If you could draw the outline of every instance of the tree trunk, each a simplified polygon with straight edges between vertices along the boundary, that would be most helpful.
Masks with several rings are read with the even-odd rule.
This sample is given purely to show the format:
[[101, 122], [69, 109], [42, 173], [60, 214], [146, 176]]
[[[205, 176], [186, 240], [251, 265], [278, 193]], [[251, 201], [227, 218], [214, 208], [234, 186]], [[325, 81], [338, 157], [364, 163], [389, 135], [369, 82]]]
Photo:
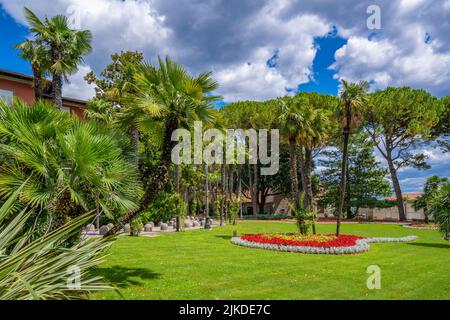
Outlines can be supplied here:
[[340, 192], [338, 212], [337, 225], [336, 232], [336, 236], [340, 236], [340, 228], [343, 209], [344, 205], [346, 190], [347, 174], [348, 148], [349, 138], [350, 134], [349, 130], [345, 130], [343, 135], [344, 139], [343, 156], [341, 167], [341, 177]]
[[404, 205], [401, 189], [397, 175], [397, 171], [394, 166], [391, 155], [391, 151], [387, 150], [387, 161], [394, 189], [396, 196], [397, 206], [399, 214], [399, 217], [400, 221], [405, 221], [406, 217]]
[[254, 215], [257, 215], [259, 210], [258, 205], [258, 183], [259, 185], [258, 178], [258, 166], [259, 165], [255, 164], [253, 166], [253, 189], [252, 187], [253, 193], [252, 197], [253, 211]]
[[[305, 191], [306, 195], [305, 200], [306, 198], [306, 207], [309, 212], [313, 212], [314, 208], [313, 207], [313, 199], [312, 178], [311, 176], [312, 172], [312, 150], [313, 149], [305, 148], [305, 159], [304, 172], [306, 187]], [[316, 234], [316, 226], [314, 222], [312, 225], [313, 234]], [[315, 219], [315, 215], [313, 218]]]
[[34, 67], [33, 66], [34, 84], [34, 88], [35, 100], [41, 100], [42, 98], [43, 93], [42, 86], [42, 73], [38, 68]]
[[[55, 106], [60, 110], [62, 110], [62, 87], [63, 83], [62, 78], [62, 74], [58, 71], [53, 70], [55, 71], [52, 71], [52, 101]], [[56, 46], [52, 45], [51, 49], [52, 59], [52, 63], [54, 66], [57, 62], [62, 60], [61, 53], [62, 50]]]
[[52, 101], [55, 106], [60, 110], [62, 110], [62, 76], [56, 73], [53, 73], [52, 88]]
[[301, 177], [301, 181], [302, 191], [305, 192], [306, 192], [307, 186], [305, 176], [306, 176], [305, 171], [305, 158], [304, 154], [303, 145], [300, 145], [298, 149], [298, 160], [300, 168]]
[[205, 222], [204, 226], [206, 230], [208, 227], [209, 211], [209, 168], [207, 163], [205, 163], [205, 199], [206, 203], [205, 210]]
[[139, 140], [139, 131], [138, 129], [133, 127], [131, 130], [130, 137], [132, 147], [134, 154], [133, 164], [137, 167], [139, 163], [139, 152], [138, 148]]
[[290, 155], [290, 168], [291, 190], [291, 201], [296, 204], [299, 198], [298, 182], [297, 169], [297, 158], [296, 147], [296, 143], [295, 139], [291, 138], [289, 139]]
[[176, 144], [171, 140], [172, 132], [178, 128], [178, 122], [176, 118], [171, 118], [167, 121], [165, 129], [162, 148], [163, 150], [160, 161], [158, 166], [151, 176], [144, 195], [140, 201], [139, 208], [126, 214], [125, 216], [121, 217], [114, 227], [105, 234], [105, 237], [113, 235], [120, 231], [126, 223], [128, 223], [138, 216], [142, 211], [146, 210], [150, 202], [154, 200], [155, 198], [168, 182], [169, 178], [169, 174], [168, 174], [171, 161], [171, 155], [172, 149]]
[[239, 200], [240, 212], [239, 210], [240, 215], [240, 219], [244, 218], [243, 217], [242, 197], [242, 183], [241, 172], [241, 168], [239, 165], [238, 170], [238, 194]]
[[225, 201], [225, 190], [226, 186], [225, 169], [225, 164], [221, 164], [221, 201], [220, 206], [221, 206], [219, 211], [220, 213], [220, 226], [224, 225], [223, 224], [224, 213]]
[[181, 217], [180, 206], [180, 169], [179, 165], [175, 164], [174, 167], [174, 172], [175, 188], [177, 196], [176, 205], [176, 230], [178, 233], [181, 229], [181, 220], [180, 215]]

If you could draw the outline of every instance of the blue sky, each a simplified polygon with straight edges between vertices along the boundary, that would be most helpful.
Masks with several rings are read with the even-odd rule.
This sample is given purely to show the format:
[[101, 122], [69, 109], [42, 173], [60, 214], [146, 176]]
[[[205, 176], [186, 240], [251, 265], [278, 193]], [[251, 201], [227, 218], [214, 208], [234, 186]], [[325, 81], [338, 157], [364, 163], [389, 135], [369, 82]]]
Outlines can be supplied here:
[[[437, 22], [450, 20], [450, 0], [436, 1], [417, 0], [377, 1], [382, 13], [381, 30], [369, 30], [366, 25], [367, 7], [373, 0], [348, 0], [345, 5], [335, 0], [314, 1], [310, 0], [271, 0], [251, 1], [229, 0], [205, 1], [147, 0], [56, 0], [52, 1], [18, 0], [0, 0], [0, 67], [29, 74], [30, 69], [27, 63], [18, 57], [14, 45], [22, 41], [27, 34], [23, 13], [23, 5], [29, 6], [39, 16], [74, 13], [82, 28], [90, 29], [94, 34], [93, 52], [86, 58], [86, 62], [64, 87], [64, 94], [71, 97], [87, 99], [93, 95], [93, 88], [85, 83], [83, 76], [90, 71], [100, 72], [110, 60], [110, 54], [124, 50], [136, 50], [142, 52], [152, 63], [158, 54], [170, 56], [184, 65], [193, 73], [211, 70], [220, 85], [218, 92], [228, 102], [239, 100], [265, 100], [284, 95], [289, 91], [313, 91], [337, 95], [339, 78], [351, 81], [368, 80], [373, 90], [382, 89], [389, 85], [422, 88], [439, 97], [450, 94], [450, 25]], [[426, 177], [434, 174], [450, 177], [449, 156], [426, 146], [433, 168], [427, 171], [409, 169], [399, 172], [402, 188], [407, 192], [420, 190]]]

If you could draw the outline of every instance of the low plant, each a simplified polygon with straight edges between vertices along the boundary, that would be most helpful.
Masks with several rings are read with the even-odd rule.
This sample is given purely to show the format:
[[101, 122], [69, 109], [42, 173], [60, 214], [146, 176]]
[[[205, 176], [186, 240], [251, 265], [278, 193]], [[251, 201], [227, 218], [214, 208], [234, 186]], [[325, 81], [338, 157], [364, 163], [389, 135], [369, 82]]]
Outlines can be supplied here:
[[314, 218], [315, 214], [314, 212], [309, 212], [309, 211], [305, 209], [304, 202], [305, 193], [302, 193], [297, 203], [290, 204], [291, 211], [296, 219], [296, 223], [299, 233], [303, 235], [307, 235], [312, 224], [316, 222]]
[[141, 218], [139, 217], [132, 220], [132, 222], [130, 224], [130, 235], [133, 236], [139, 236], [140, 232], [141, 233], [144, 226]]
[[236, 219], [239, 213], [240, 209], [240, 204], [238, 200], [232, 199], [234, 200], [231, 200], [227, 203], [228, 207], [229, 218], [233, 225], [236, 225]]
[[67, 248], [62, 245], [69, 239], [80, 234], [81, 227], [94, 219], [92, 214], [85, 214], [38, 238], [32, 236], [35, 231], [32, 220], [31, 227], [27, 227], [33, 218], [33, 212], [27, 209], [17, 212], [14, 207], [23, 185], [6, 200], [0, 209], [0, 300], [65, 299], [79, 299], [84, 293], [112, 288], [103, 282], [101, 277], [91, 275], [90, 269], [101, 263], [111, 242], [110, 238], [79, 240], [77, 244]]

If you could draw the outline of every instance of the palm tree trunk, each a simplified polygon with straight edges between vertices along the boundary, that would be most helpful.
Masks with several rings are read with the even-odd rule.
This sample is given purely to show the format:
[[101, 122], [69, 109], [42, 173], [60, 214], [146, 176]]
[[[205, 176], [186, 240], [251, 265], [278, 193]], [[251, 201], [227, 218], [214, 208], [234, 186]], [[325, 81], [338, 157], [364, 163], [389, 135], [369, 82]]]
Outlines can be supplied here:
[[62, 76], [56, 73], [53, 73], [52, 88], [52, 101], [55, 106], [60, 110], [62, 110]]
[[336, 232], [336, 236], [340, 236], [340, 228], [343, 208], [344, 204], [347, 179], [346, 180], [347, 174], [346, 170], [347, 172], [348, 151], [348, 147], [350, 132], [347, 128], [347, 130], [344, 130], [344, 135], [343, 133], [344, 140], [343, 153], [343, 157], [341, 167], [341, 177], [340, 192], [338, 212], [337, 225]]
[[176, 231], [179, 232], [181, 228], [181, 222], [180, 215], [181, 217], [180, 210], [180, 169], [179, 165], [175, 164], [174, 167], [174, 172], [175, 188], [177, 196], [176, 207]]
[[291, 189], [291, 201], [296, 204], [299, 198], [298, 182], [297, 169], [297, 158], [296, 147], [296, 143], [295, 139], [291, 138], [289, 139], [290, 155], [290, 167]]
[[133, 127], [131, 130], [130, 136], [132, 148], [134, 153], [134, 157], [133, 161], [136, 167], [139, 163], [138, 151], [139, 135], [139, 131], [137, 128]]
[[253, 206], [254, 204], [253, 211], [254, 209], [254, 214], [259, 214], [259, 209], [258, 205], [259, 197], [259, 183], [258, 168], [258, 164], [254, 164], [253, 167], [253, 182], [254, 186], [253, 189], [254, 195], [254, 199]]
[[205, 221], [204, 228], [207, 229], [208, 229], [209, 211], [209, 168], [207, 163], [205, 163], [205, 199], [206, 203], [205, 210]]
[[35, 100], [41, 100], [42, 98], [43, 93], [42, 86], [42, 73], [38, 68], [34, 67], [33, 66], [34, 84], [34, 88]]
[[405, 221], [406, 219], [404, 204], [402, 193], [397, 174], [397, 172], [394, 166], [392, 159], [391, 152], [387, 149], [386, 156], [387, 154], [387, 159], [388, 167], [390, 172], [393, 185], [396, 196], [397, 206], [399, 214], [399, 217], [400, 221]]
[[239, 203], [240, 209], [239, 213], [240, 215], [240, 219], [244, 218], [243, 217], [242, 197], [242, 185], [241, 168], [239, 164], [238, 171], [238, 191]]
[[298, 161], [300, 166], [301, 180], [302, 191], [306, 193], [307, 187], [305, 176], [306, 176], [305, 169], [305, 159], [304, 154], [303, 145], [300, 145], [298, 149]]
[[[313, 212], [313, 199], [312, 178], [311, 176], [312, 172], [312, 149], [308, 148], [305, 148], [305, 159], [304, 172], [306, 187], [305, 194], [306, 192], [306, 207], [309, 212]], [[316, 226], [314, 222], [312, 225], [313, 234], [316, 234]]]
[[143, 211], [146, 210], [150, 202], [154, 200], [155, 198], [168, 182], [169, 178], [169, 169], [171, 161], [171, 154], [172, 150], [175, 145], [171, 138], [173, 131], [178, 128], [178, 122], [176, 118], [169, 118], [165, 126], [161, 158], [157, 168], [151, 175], [144, 195], [140, 201], [139, 208], [126, 214], [116, 223], [114, 227], [105, 234], [105, 237], [114, 235], [122, 229], [125, 224], [131, 221]]

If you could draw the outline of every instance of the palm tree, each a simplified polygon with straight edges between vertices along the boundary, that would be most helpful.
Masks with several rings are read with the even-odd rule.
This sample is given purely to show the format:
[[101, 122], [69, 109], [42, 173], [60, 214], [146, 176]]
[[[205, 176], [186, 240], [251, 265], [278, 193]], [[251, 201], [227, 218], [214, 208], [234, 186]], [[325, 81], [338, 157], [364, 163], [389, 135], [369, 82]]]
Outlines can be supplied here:
[[300, 107], [300, 102], [294, 98], [285, 98], [280, 100], [280, 113], [278, 119], [280, 126], [280, 134], [289, 142], [290, 158], [290, 167], [291, 189], [291, 200], [293, 203], [297, 203], [299, 199], [299, 192], [297, 170], [297, 146], [301, 133], [303, 132], [304, 120]]
[[137, 94], [130, 97], [136, 107], [144, 112], [156, 121], [164, 123], [162, 136], [161, 155], [157, 169], [151, 175], [144, 194], [139, 203], [139, 208], [128, 213], [109, 231], [108, 235], [116, 233], [127, 223], [139, 215], [158, 194], [168, 181], [168, 174], [171, 161], [171, 152], [175, 144], [171, 139], [173, 131], [180, 127], [189, 127], [194, 121], [199, 120], [209, 123], [213, 120], [210, 105], [219, 98], [210, 94], [219, 86], [211, 77], [209, 72], [202, 73], [197, 77], [190, 76], [184, 67], [168, 58], [164, 59], [158, 58], [158, 68], [145, 62], [138, 66], [135, 77]]
[[83, 62], [83, 56], [87, 54], [91, 51], [92, 33], [88, 30], [83, 30], [77, 31], [70, 28], [68, 18], [62, 15], [55, 16], [50, 19], [46, 18], [43, 22], [29, 9], [25, 8], [25, 17], [30, 26], [30, 32], [35, 34], [36, 38], [44, 45], [47, 46], [50, 57], [50, 71], [52, 75], [52, 100], [56, 107], [62, 109], [62, 91], [63, 79], [67, 79], [68, 76], [77, 72], [79, 64]]
[[20, 197], [23, 203], [38, 210], [51, 213], [51, 225], [55, 228], [67, 222], [70, 218], [98, 207], [110, 218], [136, 208], [141, 191], [136, 169], [129, 162], [128, 156], [124, 153], [116, 136], [108, 129], [99, 126], [92, 122], [87, 123], [60, 112], [49, 104], [41, 100], [30, 107], [17, 100], [10, 107], [0, 102], [0, 147], [4, 160], [0, 170], [0, 194], [9, 195], [27, 180]]
[[358, 83], [349, 83], [342, 79], [342, 87], [340, 93], [339, 114], [340, 124], [343, 136], [343, 155], [341, 173], [341, 180], [338, 213], [336, 233], [338, 237], [340, 233], [340, 227], [345, 197], [345, 192], [347, 185], [347, 179], [348, 147], [351, 131], [357, 127], [360, 123], [362, 118], [360, 109], [365, 105], [367, 101], [366, 96], [369, 89], [369, 84], [365, 81], [361, 81]]
[[26, 40], [26, 41], [16, 46], [17, 49], [21, 50], [20, 57], [29, 61], [30, 62], [34, 78], [34, 91], [36, 100], [42, 99], [43, 91], [42, 85], [44, 79], [43, 78], [45, 74], [48, 70], [50, 66], [50, 62], [48, 58], [48, 53], [44, 45], [40, 41], [36, 40]]

